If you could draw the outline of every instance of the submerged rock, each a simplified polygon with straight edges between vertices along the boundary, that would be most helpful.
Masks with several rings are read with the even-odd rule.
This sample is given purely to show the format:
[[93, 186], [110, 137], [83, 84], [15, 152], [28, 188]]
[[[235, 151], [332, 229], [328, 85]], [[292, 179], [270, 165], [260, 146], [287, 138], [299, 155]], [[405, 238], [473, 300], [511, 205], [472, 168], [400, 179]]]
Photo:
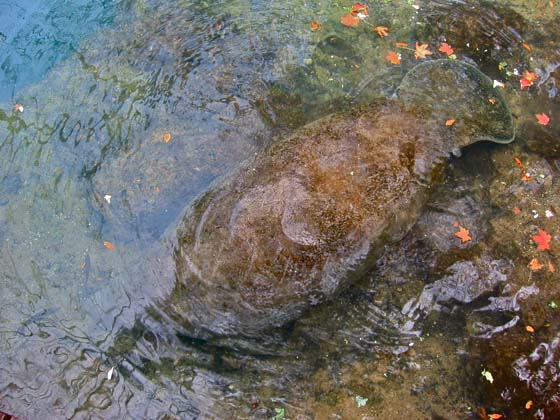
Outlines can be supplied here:
[[[394, 98], [373, 103], [342, 114], [335, 114], [303, 127], [288, 138], [278, 142], [199, 198], [187, 212], [177, 232], [175, 257], [177, 282], [167, 306], [174, 316], [191, 325], [200, 334], [211, 333], [221, 335], [254, 335], [294, 320], [311, 307], [334, 297], [342, 289], [371, 269], [384, 245], [400, 241], [416, 220], [428, 197], [432, 184], [440, 180], [443, 166], [451, 153], [480, 140], [491, 140], [503, 143], [513, 141], [513, 126], [509, 110], [489, 79], [472, 66], [449, 60], [438, 60], [418, 65], [405, 77]], [[447, 119], [456, 119], [455, 125], [446, 126]]]

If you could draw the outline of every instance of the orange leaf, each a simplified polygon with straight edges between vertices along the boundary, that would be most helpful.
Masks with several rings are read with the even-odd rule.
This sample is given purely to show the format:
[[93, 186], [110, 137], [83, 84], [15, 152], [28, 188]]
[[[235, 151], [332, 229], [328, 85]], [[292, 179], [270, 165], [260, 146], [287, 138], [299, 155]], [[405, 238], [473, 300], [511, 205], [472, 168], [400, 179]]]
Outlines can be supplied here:
[[553, 264], [549, 260], [548, 264], [548, 268], [549, 272], [553, 273], [555, 272], [555, 268]]
[[453, 54], [454, 53], [454, 49], [448, 44], [444, 42], [442, 43], [441, 43], [440, 47], [438, 50], [443, 53], [447, 54], [448, 56]]
[[408, 47], [408, 43], [404, 42], [395, 42], [395, 46], [400, 47]]
[[364, 18], [368, 16], [369, 16], [369, 9], [367, 5], [364, 5], [358, 2], [354, 4], [353, 4], [352, 8], [351, 13], [355, 15], [358, 15], [358, 18]]
[[388, 28], [383, 26], [378, 26], [373, 29], [380, 37], [384, 37], [388, 36]]
[[521, 212], [521, 211], [518, 207], [514, 207], [513, 211], [515, 215], [519, 215]]
[[397, 53], [393, 51], [388, 51], [386, 58], [389, 61], [393, 64], [400, 64], [401, 62], [401, 54]]
[[459, 231], [454, 234], [457, 237], [461, 239], [461, 243], [465, 243], [470, 241], [473, 239], [471, 238], [469, 230], [461, 226], [459, 226]]
[[532, 179], [532, 178], [528, 172], [523, 172], [521, 178], [524, 181], [531, 181]]
[[525, 407], [528, 411], [529, 410], [532, 408], [533, 404], [532, 400], [530, 400], [526, 402]]
[[170, 132], [167, 132], [163, 134], [163, 140], [166, 144], [167, 143], [171, 140], [171, 136], [172, 137]]
[[341, 18], [341, 23], [346, 26], [352, 27], [356, 27], [360, 23], [360, 19], [350, 12], [349, 14], [345, 15]]
[[488, 414], [488, 417], [493, 420], [497, 420], [502, 418], [504, 416], [501, 414], [496, 413], [492, 414]]
[[311, 30], [314, 31], [318, 30], [322, 27], [321, 26], [318, 22], [314, 21], [312, 21], [311, 24]]
[[426, 58], [429, 55], [434, 54], [429, 50], [428, 49], [428, 44], [420, 44], [416, 41], [415, 52], [414, 54], [416, 59], [422, 58]]
[[447, 126], [451, 126], [457, 121], [454, 119], [450, 119], [446, 121], [445, 124]]
[[533, 271], [537, 271], [542, 269], [544, 266], [544, 265], [540, 263], [538, 259], [534, 258], [530, 261], [529, 266], [529, 268]]
[[537, 122], [542, 125], [548, 125], [550, 121], [550, 117], [547, 115], [543, 113], [539, 114], [535, 114], [536, 119], [537, 117]]
[[494, 104], [497, 102], [497, 99], [492, 97], [488, 99], [489, 103]]
[[103, 241], [104, 246], [109, 249], [114, 251], [115, 247], [111, 242], [107, 241]]
[[522, 45], [526, 50], [531, 51], [532, 49], [532, 48], [529, 44], [525, 43], [522, 43]]
[[524, 168], [524, 165], [519, 157], [515, 157], [514, 159], [517, 165], [522, 169]]
[[527, 325], [525, 329], [526, 329], [526, 331], [530, 333], [534, 333], [535, 331], [533, 327], [529, 325]]
[[547, 232], [540, 228], [538, 234], [532, 237], [533, 241], [537, 244], [537, 250], [542, 251], [546, 250], [550, 250], [550, 242], [552, 238]]
[[538, 77], [535, 72], [530, 72], [532, 71], [525, 70], [523, 76], [525, 79], [531, 82], [538, 80]]

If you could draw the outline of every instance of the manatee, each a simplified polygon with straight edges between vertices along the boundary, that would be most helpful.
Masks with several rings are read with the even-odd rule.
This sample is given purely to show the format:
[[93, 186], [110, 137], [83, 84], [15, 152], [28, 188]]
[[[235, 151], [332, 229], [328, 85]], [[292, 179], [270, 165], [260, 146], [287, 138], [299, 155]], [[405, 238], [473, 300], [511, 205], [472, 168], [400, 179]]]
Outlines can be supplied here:
[[[505, 102], [488, 77], [469, 64], [452, 60], [434, 60], [417, 65], [406, 75], [393, 96], [320, 119], [299, 129], [287, 138], [281, 139], [205, 192], [187, 208], [176, 230], [174, 256], [176, 283], [166, 305], [170, 315], [179, 320], [198, 336], [257, 336], [295, 320], [315, 305], [327, 302], [371, 270], [385, 245], [401, 240], [419, 217], [434, 184], [442, 181], [442, 171], [451, 154], [478, 141], [511, 142], [515, 136], [511, 114]], [[445, 125], [448, 119], [456, 119], [452, 126]]]

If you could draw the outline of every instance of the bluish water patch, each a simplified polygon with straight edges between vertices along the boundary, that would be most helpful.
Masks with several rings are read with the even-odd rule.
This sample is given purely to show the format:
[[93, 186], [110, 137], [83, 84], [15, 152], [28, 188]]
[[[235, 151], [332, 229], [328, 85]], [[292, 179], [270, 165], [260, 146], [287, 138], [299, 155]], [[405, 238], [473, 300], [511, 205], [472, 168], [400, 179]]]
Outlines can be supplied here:
[[53, 65], [70, 55], [84, 38], [99, 28], [109, 26], [113, 23], [119, 2], [112, 0], [79, 0], [70, 2], [62, 0], [48, 1], [24, 0], [2, 0], [0, 4], [0, 102], [6, 102], [11, 99], [17, 100], [17, 92], [23, 87], [41, 79]]

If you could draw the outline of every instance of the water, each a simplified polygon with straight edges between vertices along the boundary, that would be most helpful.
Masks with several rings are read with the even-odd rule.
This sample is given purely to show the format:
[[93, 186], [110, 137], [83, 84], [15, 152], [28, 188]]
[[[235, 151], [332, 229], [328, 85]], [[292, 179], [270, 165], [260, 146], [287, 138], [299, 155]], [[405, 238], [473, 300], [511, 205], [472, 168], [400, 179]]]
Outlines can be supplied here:
[[[490, 7], [442, 0], [417, 2], [418, 10], [404, 0], [370, 2], [370, 19], [353, 30], [338, 23], [352, 2], [141, 1], [103, 2], [20, 2], [0, 1], [0, 287], [3, 304], [0, 313], [0, 410], [26, 418], [273, 418], [276, 409], [285, 409], [286, 418], [466, 418], [482, 411], [507, 413], [510, 418], [553, 418], [549, 404], [559, 394], [534, 378], [537, 371], [554, 385], [557, 373], [544, 360], [555, 360], [558, 315], [548, 303], [560, 300], [554, 272], [531, 272], [526, 265], [533, 258], [558, 265], [557, 249], [538, 254], [529, 239], [539, 227], [557, 235], [558, 221], [543, 214], [557, 209], [558, 109], [558, 5], [503, 0]], [[446, 182], [434, 192], [427, 210], [404, 241], [387, 249], [376, 270], [331, 304], [319, 306], [298, 322], [255, 341], [230, 338], [204, 340], [191, 336], [164, 308], [174, 284], [169, 233], [193, 199], [247, 158], [310, 120], [392, 92], [416, 60], [402, 48], [403, 66], [390, 65], [384, 57], [397, 40], [413, 46], [415, 41], [430, 42], [433, 52], [443, 39], [456, 48], [458, 58], [478, 64], [489, 75], [508, 84], [504, 92], [516, 116], [521, 140], [511, 147], [483, 146], [470, 149], [447, 170]], [[539, 80], [531, 89], [521, 91], [514, 70], [538, 70]], [[456, 220], [470, 228], [474, 242], [460, 245], [453, 235]], [[534, 181], [522, 181], [514, 157], [520, 157]], [[551, 126], [536, 126], [533, 113], [552, 114]], [[389, 26], [390, 36], [382, 40], [367, 24]], [[492, 372], [497, 381], [492, 385], [479, 373], [483, 368]], [[550, 356], [525, 360], [536, 348]], [[312, 19], [324, 25], [318, 32], [309, 30]], [[369, 398], [365, 407], [358, 407], [356, 397]], [[25, 106], [22, 113], [12, 110], [16, 102]], [[534, 400], [534, 409], [525, 410], [526, 401]], [[515, 219], [514, 205], [523, 212]], [[531, 336], [525, 324], [537, 329]]]

